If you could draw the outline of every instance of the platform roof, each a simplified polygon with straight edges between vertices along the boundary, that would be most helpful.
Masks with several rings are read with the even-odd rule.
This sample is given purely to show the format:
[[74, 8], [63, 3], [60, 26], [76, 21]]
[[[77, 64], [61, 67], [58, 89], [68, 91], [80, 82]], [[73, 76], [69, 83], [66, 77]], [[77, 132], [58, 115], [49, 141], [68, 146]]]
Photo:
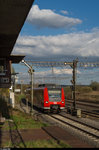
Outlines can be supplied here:
[[[23, 25], [25, 21], [31, 7], [34, 1], [35, 0], [0, 0], [0, 57], [9, 57], [14, 61], [12, 62], [20, 60], [21, 56], [16, 58], [17, 57], [13, 56], [10, 57], [12, 51], [17, 39]], [[13, 59], [15, 58], [16, 60]]]
[[10, 55], [10, 57], [8, 57], [9, 61], [10, 59], [12, 63], [17, 63], [21, 62], [21, 60], [26, 56], [24, 55]]

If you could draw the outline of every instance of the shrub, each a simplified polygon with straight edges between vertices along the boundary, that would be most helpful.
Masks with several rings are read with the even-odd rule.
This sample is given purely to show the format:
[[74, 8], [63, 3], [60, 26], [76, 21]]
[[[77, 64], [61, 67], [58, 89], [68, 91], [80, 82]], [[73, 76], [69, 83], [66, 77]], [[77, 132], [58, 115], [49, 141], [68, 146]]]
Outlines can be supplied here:
[[90, 87], [93, 89], [91, 90], [98, 91], [99, 91], [99, 83], [97, 82], [92, 82], [90, 85]]
[[92, 88], [88, 86], [82, 86], [84, 87], [78, 86], [77, 86], [76, 90], [81, 93], [87, 93], [92, 92]]

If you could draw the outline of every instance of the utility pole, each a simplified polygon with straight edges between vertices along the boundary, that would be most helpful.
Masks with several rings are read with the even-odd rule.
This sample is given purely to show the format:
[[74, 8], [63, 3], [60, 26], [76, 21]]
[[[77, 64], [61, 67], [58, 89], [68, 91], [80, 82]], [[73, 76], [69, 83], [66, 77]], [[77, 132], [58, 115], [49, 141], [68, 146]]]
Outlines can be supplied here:
[[76, 72], [78, 60], [76, 59], [77, 60], [73, 60], [73, 62], [64, 62], [64, 65], [70, 65], [73, 70], [73, 77], [71, 81], [71, 83], [74, 85], [72, 85], [73, 99], [73, 109], [76, 110]]
[[73, 86], [73, 107], [75, 111], [76, 109], [76, 72], [78, 60], [74, 60], [73, 63], [73, 78], [72, 82]]
[[30, 67], [29, 72], [31, 76], [31, 105], [32, 103], [31, 115], [33, 112], [33, 75], [34, 71], [31, 65], [31, 69]]
[[24, 63], [29, 69], [28, 73], [29, 72], [31, 76], [31, 103], [32, 107], [31, 105], [31, 111], [30, 112], [32, 116], [33, 112], [33, 74], [34, 72], [33, 67], [28, 64], [27, 65], [27, 61], [26, 63], [23, 59], [22, 62], [23, 63]]

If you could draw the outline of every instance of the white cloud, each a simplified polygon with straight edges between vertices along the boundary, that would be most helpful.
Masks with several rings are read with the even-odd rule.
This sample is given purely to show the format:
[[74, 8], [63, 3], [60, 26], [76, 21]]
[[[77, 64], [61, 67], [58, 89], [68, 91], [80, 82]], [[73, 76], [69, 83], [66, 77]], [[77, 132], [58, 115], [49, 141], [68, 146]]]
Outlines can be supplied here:
[[[33, 5], [33, 7], [31, 9], [27, 18], [27, 21], [38, 28], [46, 28], [44, 27], [53, 28], [69, 28], [75, 25], [82, 23], [83, 22], [79, 19], [75, 18], [71, 18], [64, 16], [60, 15], [49, 9], [42, 9], [40, 10], [38, 6], [39, 5]], [[66, 11], [61, 11], [66, 14], [68, 12]]]
[[[43, 77], [48, 76], [52, 76], [53, 74], [56, 75], [63, 74], [61, 75], [68, 74], [72, 74], [72, 67], [71, 69], [67, 68], [69, 69], [63, 68], [64, 69], [60, 68], [61, 69], [57, 68], [54, 67], [53, 69], [53, 73], [52, 75], [52, 70], [42, 71], [39, 72], [41, 73], [37, 72], [33, 73], [36, 75], [34, 76], [45, 76]], [[80, 72], [79, 71], [79, 73], [80, 73]]]
[[64, 10], [59, 11], [63, 14], [68, 15], [68, 11]]
[[62, 56], [60, 55], [64, 56], [71, 55], [78, 56], [82, 56], [86, 57], [91, 56], [99, 56], [99, 29], [98, 29], [88, 33], [83, 32], [79, 33], [72, 33], [60, 35], [52, 36], [19, 36], [18, 41], [17, 39], [16, 45], [14, 48], [13, 53], [24, 54], [28, 56], [29, 55], [30, 55], [34, 57], [43, 57]]
[[[54, 73], [57, 74], [64, 74], [62, 75], [67, 74], [71, 74], [72, 76], [73, 72], [72, 73], [73, 69], [72, 68], [68, 69], [70, 68], [65, 69], [67, 68], [60, 69], [54, 68]], [[77, 70], [77, 73], [80, 74], [80, 71]]]

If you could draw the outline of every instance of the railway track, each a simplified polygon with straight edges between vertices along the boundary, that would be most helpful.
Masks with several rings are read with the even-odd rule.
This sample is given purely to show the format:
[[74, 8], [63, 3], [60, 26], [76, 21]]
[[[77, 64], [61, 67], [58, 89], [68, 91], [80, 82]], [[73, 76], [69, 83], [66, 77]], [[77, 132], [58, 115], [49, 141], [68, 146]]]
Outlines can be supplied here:
[[[81, 109], [82, 115], [86, 115], [87, 117], [95, 119], [99, 119], [99, 104], [92, 103], [88, 102], [90, 103], [86, 102], [82, 102], [76, 101], [76, 107], [77, 109]], [[66, 111], [69, 107], [72, 111], [73, 107], [73, 101], [71, 100], [65, 100], [67, 101], [66, 109]]]
[[[38, 111], [34, 116], [35, 119], [36, 117], [36, 120], [39, 120], [39, 117], [42, 118], [42, 115], [44, 120], [48, 120], [49, 123], [51, 121], [53, 124], [54, 126], [55, 124], [60, 126], [61, 127], [66, 128], [67, 132], [69, 130], [71, 132], [76, 135], [83, 140], [88, 142], [88, 143], [93, 145], [91, 146], [98, 147], [99, 149], [99, 127], [94, 127], [96, 126], [92, 127], [92, 126], [87, 124], [87, 121], [85, 124], [83, 121], [81, 122], [77, 120], [80, 120], [75, 117], [71, 116], [72, 117], [66, 117], [70, 114], [66, 114], [66, 112], [65, 112], [62, 114], [42, 114], [41, 111], [38, 115]], [[75, 118], [77, 119], [72, 119]]]
[[82, 110], [82, 114], [84, 114], [88, 117], [90, 117], [94, 119], [98, 119], [99, 121], [99, 113], [95, 113], [91, 111]]
[[99, 128], [93, 127], [85, 123], [80, 122], [76, 120], [74, 120], [65, 116], [58, 114], [60, 115], [53, 114], [49, 116], [49, 115], [46, 116], [50, 119], [51, 119], [58, 124], [60, 125], [58, 126], [64, 126], [62, 127], [66, 128], [72, 132], [76, 134], [79, 134], [77, 135], [81, 138], [83, 138], [83, 140], [87, 140], [88, 142], [93, 144], [95, 147], [99, 147]]
[[[87, 100], [87, 102], [78, 101], [77, 99], [76, 104], [79, 105], [86, 106], [94, 108], [99, 109], [99, 104], [92, 103], [91, 101], [91, 104], [89, 100], [89, 104]], [[73, 100], [66, 100], [67, 104], [73, 104]]]
[[[81, 109], [81, 116], [84, 117], [90, 118], [94, 120], [99, 120], [99, 113], [94, 112], [85, 110], [83, 109]], [[70, 109], [69, 113], [68, 110], [68, 108], [66, 108], [64, 112], [67, 113], [68, 113], [72, 114], [72, 110]]]
[[[76, 122], [81, 124], [84, 125], [85, 125], [91, 128], [99, 131], [99, 126], [97, 121], [96, 125], [95, 125], [95, 121], [90, 120], [90, 122], [88, 121], [84, 121], [87, 119], [81, 118], [79, 119], [73, 116], [63, 113], [60, 113], [62, 114], [58, 114], [63, 117], [64, 117], [73, 121], [77, 121]], [[94, 124], [92, 123], [93, 121], [94, 123]]]

